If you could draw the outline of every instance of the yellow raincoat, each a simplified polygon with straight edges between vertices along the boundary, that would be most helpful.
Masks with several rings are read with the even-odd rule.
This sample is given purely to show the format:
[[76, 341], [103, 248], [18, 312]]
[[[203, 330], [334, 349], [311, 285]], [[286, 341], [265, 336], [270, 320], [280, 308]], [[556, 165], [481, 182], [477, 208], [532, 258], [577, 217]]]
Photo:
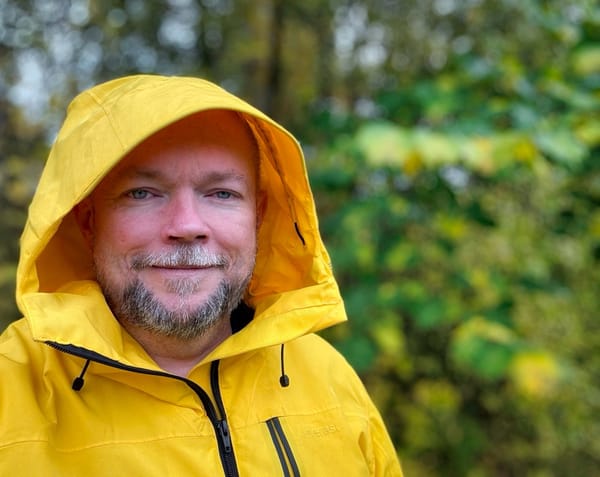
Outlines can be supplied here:
[[[29, 217], [23, 233], [17, 279], [17, 302], [25, 318], [12, 324], [0, 337], [0, 476], [227, 476], [401, 476], [397, 456], [379, 415], [354, 372], [336, 351], [313, 333], [346, 319], [344, 309], [319, 232], [301, 150], [291, 134], [254, 108], [212, 84], [198, 79], [142, 75], [113, 80], [80, 94], [69, 107], [67, 118], [53, 147], [29, 211]], [[73, 217], [72, 208], [91, 192], [112, 167], [136, 145], [160, 129], [195, 112], [215, 108], [237, 110], [249, 124], [259, 144], [261, 161], [261, 187], [268, 195], [266, 212], [259, 232], [256, 268], [241, 310], [234, 319], [236, 331], [183, 378], [160, 369], [139, 344], [123, 330], [110, 311], [92, 274], [91, 257]]]

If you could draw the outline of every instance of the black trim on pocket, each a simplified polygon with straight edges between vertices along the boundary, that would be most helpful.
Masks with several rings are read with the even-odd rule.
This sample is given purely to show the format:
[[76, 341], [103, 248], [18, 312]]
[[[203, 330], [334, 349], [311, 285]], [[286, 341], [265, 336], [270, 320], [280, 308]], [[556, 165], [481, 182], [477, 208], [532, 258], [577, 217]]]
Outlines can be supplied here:
[[290, 445], [286, 437], [278, 417], [274, 417], [266, 421], [267, 426], [282, 467], [284, 477], [300, 477], [300, 473]]

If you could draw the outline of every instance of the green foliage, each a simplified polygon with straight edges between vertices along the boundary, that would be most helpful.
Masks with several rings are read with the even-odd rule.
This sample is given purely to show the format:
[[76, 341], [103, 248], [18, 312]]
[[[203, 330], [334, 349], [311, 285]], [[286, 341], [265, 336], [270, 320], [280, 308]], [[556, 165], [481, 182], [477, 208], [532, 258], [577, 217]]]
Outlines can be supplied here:
[[[597, 47], [587, 43], [564, 53], [564, 61], [510, 78], [500, 74], [476, 76], [464, 69], [467, 58], [441, 76], [425, 80], [409, 90], [383, 90], [375, 99], [380, 116], [353, 129], [342, 139], [330, 141], [310, 166], [322, 215], [322, 228], [352, 318], [347, 330], [330, 334], [360, 371], [380, 403], [405, 462], [406, 472], [418, 475], [593, 475], [600, 464], [597, 396], [600, 367], [592, 347], [599, 345], [598, 320], [600, 181], [599, 82], [590, 76], [600, 73], [592, 58]], [[514, 89], [519, 80], [529, 84]]]
[[215, 80], [274, 115], [302, 139], [317, 200], [321, 226], [350, 315], [350, 324], [327, 331], [327, 335], [358, 369], [383, 414], [408, 476], [594, 476], [600, 466], [600, 360], [599, 295], [600, 271], [600, 14], [596, 0], [478, 1], [401, 0], [273, 2], [94, 0], [0, 0], [0, 228], [3, 238], [0, 250], [0, 327], [18, 316], [12, 300], [18, 236], [43, 158], [69, 98], [83, 86], [133, 71], [202, 75]]

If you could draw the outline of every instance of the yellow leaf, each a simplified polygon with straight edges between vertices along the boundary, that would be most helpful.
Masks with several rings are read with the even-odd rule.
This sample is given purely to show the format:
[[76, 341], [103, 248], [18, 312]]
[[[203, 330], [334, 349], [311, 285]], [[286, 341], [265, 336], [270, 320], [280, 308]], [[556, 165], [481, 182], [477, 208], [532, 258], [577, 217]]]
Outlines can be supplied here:
[[528, 351], [517, 354], [513, 359], [510, 370], [512, 381], [519, 392], [531, 398], [546, 398], [551, 396], [556, 393], [558, 389], [559, 373], [559, 366], [555, 358], [548, 353], [541, 351]]
[[596, 118], [583, 122], [575, 128], [575, 134], [578, 139], [588, 146], [592, 147], [600, 144], [600, 118]]
[[412, 151], [407, 154], [402, 164], [402, 168], [404, 173], [408, 176], [412, 177], [419, 173], [423, 168], [423, 161], [421, 156], [417, 151]]
[[594, 212], [590, 219], [589, 224], [589, 230], [591, 234], [594, 238], [599, 239], [600, 237], [600, 211], [595, 211], [597, 212]]
[[387, 320], [382, 322], [379, 321], [375, 323], [372, 329], [373, 338], [383, 353], [387, 355], [392, 355], [396, 357], [404, 354], [405, 342], [403, 333], [395, 321]]
[[534, 144], [530, 140], [523, 139], [516, 144], [514, 150], [514, 155], [515, 159], [523, 162], [530, 163], [534, 161], [538, 156], [538, 152]]
[[451, 239], [458, 240], [462, 238], [467, 234], [468, 228], [467, 223], [464, 218], [455, 216], [442, 215], [436, 218], [436, 222], [442, 234]]
[[581, 48], [573, 55], [573, 67], [576, 72], [581, 75], [584, 76], [590, 75], [594, 73], [600, 72], [600, 47], [595, 45]]
[[461, 154], [467, 164], [477, 171], [485, 175], [493, 174], [496, 170], [496, 165], [494, 162], [492, 154], [493, 152], [493, 144], [490, 138], [486, 137], [481, 136], [468, 139], [465, 140], [461, 147]]

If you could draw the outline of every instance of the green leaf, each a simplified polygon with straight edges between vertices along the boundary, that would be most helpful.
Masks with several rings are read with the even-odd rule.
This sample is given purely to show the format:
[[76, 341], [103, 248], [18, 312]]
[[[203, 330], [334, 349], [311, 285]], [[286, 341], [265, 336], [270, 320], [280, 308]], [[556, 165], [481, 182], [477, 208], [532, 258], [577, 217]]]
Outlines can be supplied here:
[[444, 302], [442, 301], [431, 298], [426, 302], [418, 305], [414, 311], [415, 320], [419, 328], [425, 330], [434, 328], [445, 321], [446, 316]]
[[409, 155], [412, 148], [408, 134], [400, 128], [391, 123], [385, 122], [369, 123], [359, 129], [356, 135], [356, 146], [362, 153], [369, 164], [373, 166], [401, 166]]
[[577, 138], [572, 132], [566, 129], [540, 131], [535, 136], [535, 140], [540, 150], [554, 160], [566, 166], [574, 167], [580, 165], [587, 156], [587, 149]]
[[338, 344], [338, 348], [341, 352], [355, 369], [358, 372], [364, 371], [370, 368], [377, 355], [377, 351], [375, 346], [372, 341], [365, 337], [360, 335], [353, 334], [350, 338]]
[[483, 378], [494, 380], [504, 377], [508, 370], [518, 342], [512, 331], [508, 328], [498, 323], [492, 322], [481, 317], [476, 317], [464, 323], [455, 330], [452, 337], [451, 354], [454, 361], [461, 367], [470, 371]]

